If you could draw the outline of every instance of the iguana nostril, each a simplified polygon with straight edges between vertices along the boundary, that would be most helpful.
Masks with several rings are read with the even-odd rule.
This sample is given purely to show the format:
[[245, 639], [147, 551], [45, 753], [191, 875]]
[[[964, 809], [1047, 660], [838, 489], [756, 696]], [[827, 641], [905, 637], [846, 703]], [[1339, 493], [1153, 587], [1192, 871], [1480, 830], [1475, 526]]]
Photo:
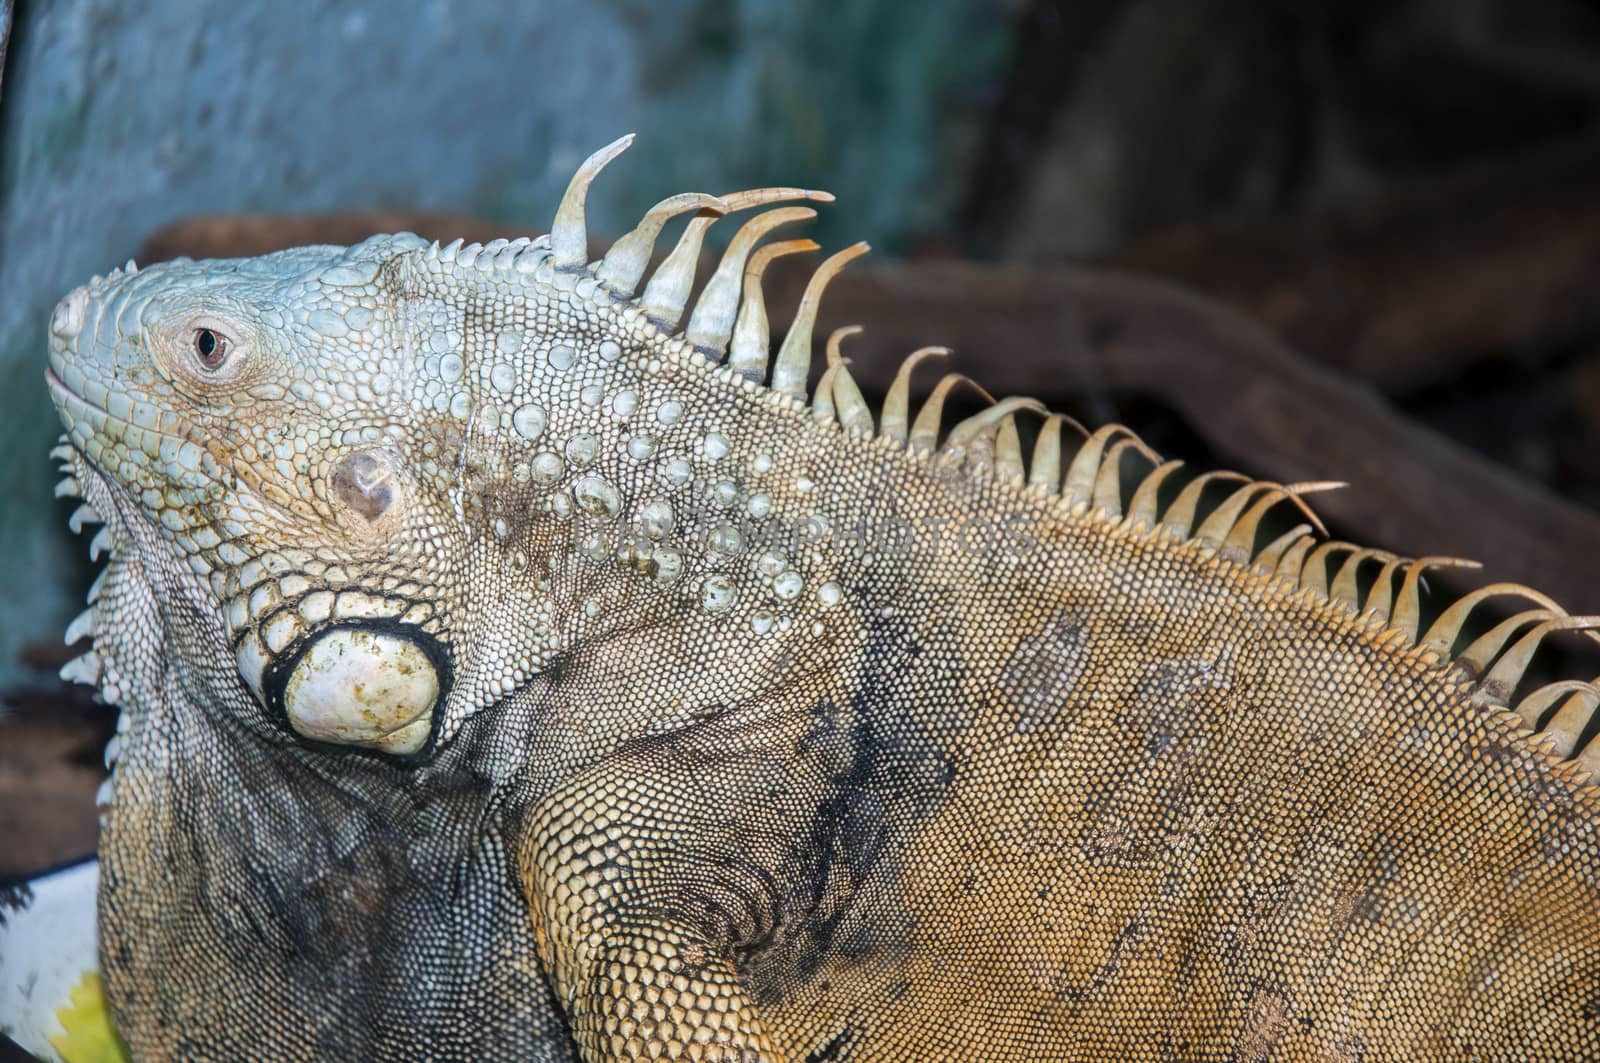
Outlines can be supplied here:
[[88, 299], [88, 293], [81, 287], [74, 290], [61, 300], [53, 312], [50, 323], [50, 329], [53, 335], [63, 340], [72, 340], [80, 333], [85, 322]]
[[369, 452], [359, 452], [347, 456], [336, 465], [331, 476], [331, 486], [336, 499], [368, 521], [375, 521], [384, 514], [393, 502], [395, 493], [392, 483], [392, 471], [383, 460]]

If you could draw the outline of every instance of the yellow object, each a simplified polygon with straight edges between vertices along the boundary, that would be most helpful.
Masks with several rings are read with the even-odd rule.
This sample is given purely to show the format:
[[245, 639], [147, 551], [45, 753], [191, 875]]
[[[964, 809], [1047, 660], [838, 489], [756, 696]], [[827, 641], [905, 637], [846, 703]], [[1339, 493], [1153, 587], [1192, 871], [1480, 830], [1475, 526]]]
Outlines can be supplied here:
[[130, 1056], [122, 1040], [115, 1030], [105, 995], [102, 978], [98, 972], [88, 972], [72, 988], [68, 1004], [57, 1010], [56, 1017], [63, 1031], [49, 1038], [50, 1043], [65, 1063], [128, 1063]]

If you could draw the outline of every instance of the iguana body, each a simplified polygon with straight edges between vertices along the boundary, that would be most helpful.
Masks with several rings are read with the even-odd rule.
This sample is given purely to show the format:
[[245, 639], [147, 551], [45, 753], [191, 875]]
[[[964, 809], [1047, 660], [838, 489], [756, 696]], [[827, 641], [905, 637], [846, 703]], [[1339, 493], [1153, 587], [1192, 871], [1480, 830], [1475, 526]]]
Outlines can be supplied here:
[[[1597, 696], [1586, 684], [1562, 684], [1517, 702], [1546, 735], [1504, 708], [1539, 637], [1570, 622], [1544, 597], [1516, 588], [1536, 609], [1465, 649], [1453, 646], [1475, 597], [1418, 632], [1418, 564], [1291, 534], [1258, 544], [1261, 514], [1297, 491], [1246, 483], [1212, 507], [1161, 467], [1124, 492], [1118, 474], [1142, 443], [1108, 429], [1064, 459], [1057, 417], [1024, 463], [1011, 400], [940, 434], [945, 382], [912, 422], [903, 374], [875, 425], [837, 354], [808, 398], [812, 313], [824, 282], [856, 249], [828, 261], [777, 356], [769, 356], [759, 270], [798, 241], [750, 252], [768, 228], [810, 213], [785, 207], [749, 223], [683, 324], [701, 232], [723, 210], [808, 195], [794, 190], [671, 198], [599, 263], [585, 263], [584, 192], [621, 141], [579, 171], [548, 240], [441, 248], [405, 235], [229, 262], [176, 262], [97, 280], [65, 299], [52, 321], [51, 387], [68, 429], [70, 481], [101, 520], [112, 560], [75, 632], [96, 645], [72, 670], [125, 709], [102, 848], [102, 958], [123, 1034], [136, 1053], [156, 1057], [895, 1059], [1182, 1058], [1582, 1058], [1600, 1055], [1600, 803], [1579, 744]], [[670, 214], [699, 210], [682, 242], [635, 297], [656, 231]]]

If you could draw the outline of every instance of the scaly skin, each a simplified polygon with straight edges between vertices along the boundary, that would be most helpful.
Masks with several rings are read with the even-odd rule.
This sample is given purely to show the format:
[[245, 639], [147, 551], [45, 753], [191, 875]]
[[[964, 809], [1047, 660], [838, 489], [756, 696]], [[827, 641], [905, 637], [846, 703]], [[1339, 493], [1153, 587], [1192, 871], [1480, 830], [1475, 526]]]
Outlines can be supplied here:
[[1057, 418], [1024, 468], [1010, 402], [939, 434], [938, 396], [912, 426], [898, 387], [875, 425], [837, 356], [806, 402], [812, 300], [769, 366], [753, 229], [682, 329], [682, 296], [704, 223], [724, 209], [805, 195], [792, 190], [681, 199], [663, 210], [702, 209], [683, 246], [634, 299], [646, 248], [584, 264], [583, 193], [613, 145], [576, 178], [549, 240], [441, 250], [406, 234], [228, 262], [174, 262], [94, 281], [65, 298], [52, 320], [49, 384], [67, 430], [70, 481], [105, 525], [111, 560], [73, 634], [93, 634], [94, 652], [70, 667], [125, 710], [102, 846], [101, 955], [121, 1030], [137, 1055], [157, 1057], [874, 1059], [975, 1058], [1589, 1058], [1600, 1053], [1600, 809], [1578, 738], [1596, 699], [1582, 683], [1523, 700], [1543, 736], [1503, 708], [1539, 636], [1572, 623], [1539, 595], [1530, 638], [1510, 629], [1452, 656], [1467, 605], [1419, 634], [1415, 564], [1386, 560], [1368, 592], [1346, 547], [1255, 540], [1262, 511], [1296, 492], [1254, 483], [1195, 515], [1199, 491], [1156, 493], [1167, 467], [1125, 498], [1116, 475], [1133, 444], [1099, 432], [1063, 467]]

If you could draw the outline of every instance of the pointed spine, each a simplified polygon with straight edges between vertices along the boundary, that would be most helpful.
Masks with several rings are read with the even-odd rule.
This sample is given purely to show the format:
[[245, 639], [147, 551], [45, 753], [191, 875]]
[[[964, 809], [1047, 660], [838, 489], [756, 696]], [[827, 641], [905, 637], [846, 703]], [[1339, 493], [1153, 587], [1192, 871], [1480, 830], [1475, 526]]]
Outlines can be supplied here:
[[631, 299], [653, 255], [656, 242], [664, 225], [673, 218], [689, 211], [704, 211], [719, 216], [731, 209], [722, 199], [703, 193], [682, 193], [663, 200], [647, 211], [635, 228], [612, 244], [596, 271], [596, 278], [618, 296]]
[[674, 249], [657, 269], [646, 286], [641, 302], [648, 315], [666, 332], [675, 333], [692, 288], [706, 230], [720, 215], [702, 212], [690, 220]]
[[111, 526], [107, 525], [102, 527], [90, 542], [89, 549], [89, 554], [91, 561], [97, 561], [102, 553], [110, 553], [113, 547], [114, 537]]
[[1308, 534], [1298, 538], [1292, 538], [1283, 551], [1282, 557], [1277, 566], [1275, 574], [1277, 579], [1286, 582], [1298, 590], [1305, 588], [1303, 583], [1309, 551], [1313, 548], [1316, 539]]
[[1311, 529], [1309, 524], [1298, 524], [1270, 543], [1251, 559], [1251, 566], [1254, 570], [1274, 579], [1278, 578], [1278, 569], [1286, 553], [1294, 544], [1304, 541], [1309, 541]]
[[909, 416], [909, 392], [910, 378], [914, 370], [921, 362], [930, 358], [947, 356], [951, 353], [947, 347], [930, 346], [917, 349], [904, 359], [886, 395], [880, 418], [880, 432], [886, 438], [902, 444], [907, 440]]
[[831, 382], [833, 401], [838, 411], [841, 425], [845, 431], [855, 434], [869, 436], [874, 433], [871, 412], [848, 368], [848, 362], [842, 358], [841, 348], [843, 340], [864, 330], [858, 324], [835, 329], [830, 335], [826, 345], [826, 356], [830, 369], [836, 369]]
[[755, 251], [745, 269], [741, 303], [732, 339], [729, 367], [745, 379], [758, 383], [765, 379], [771, 354], [769, 325], [761, 284], [765, 270], [772, 260], [783, 255], [816, 251], [821, 247], [809, 238], [763, 245]]
[[1381, 620], [1387, 625], [1390, 621], [1393, 602], [1393, 579], [1395, 571], [1402, 565], [1406, 563], [1404, 559], [1390, 555], [1384, 563], [1374, 580], [1365, 601], [1359, 607], [1362, 615], [1369, 615]]
[[1480, 683], [1474, 696], [1476, 700], [1501, 705], [1509, 705], [1516, 689], [1539, 647], [1550, 634], [1562, 631], [1590, 631], [1600, 626], [1600, 617], [1582, 617], [1560, 616], [1547, 619], [1519, 640], [1498, 659]]
[[1235, 472], [1223, 470], [1202, 474], [1186, 485], [1162, 514], [1159, 526], [1168, 534], [1179, 541], [1189, 537], [1201, 498], [1205, 490], [1210, 484], [1227, 480], [1247, 482], [1249, 478]]
[[81, 532], [86, 523], [104, 523], [103, 520], [90, 504], [85, 503], [77, 508], [70, 516], [68, 520], [69, 530], [76, 534]]
[[1108, 425], [1090, 434], [1075, 455], [1066, 475], [1062, 490], [1063, 499], [1071, 506], [1088, 505], [1092, 502], [1094, 486], [1106, 448], [1117, 436], [1125, 436], [1134, 442], [1135, 449], [1147, 457], [1153, 466], [1160, 464], [1160, 458], [1129, 429], [1120, 425]]
[[959, 385], [965, 384], [975, 391], [986, 401], [993, 402], [993, 396], [965, 374], [952, 373], [946, 375], [938, 382], [920, 410], [911, 428], [908, 439], [908, 449], [914, 452], [932, 453], [937, 447], [938, 436], [942, 426], [944, 404], [952, 390]]
[[1021, 450], [1021, 442], [1015, 416], [1007, 416], [1001, 420], [997, 430], [995, 449], [995, 472], [998, 479], [1019, 487], [1024, 486], [1026, 473]]
[[1330, 584], [1329, 593], [1330, 599], [1347, 605], [1352, 613], [1360, 612], [1360, 603], [1358, 593], [1360, 572], [1365, 562], [1374, 559], [1389, 561], [1394, 560], [1393, 555], [1385, 551], [1374, 548], [1354, 550], [1339, 568]]
[[1406, 567], [1391, 619], [1391, 626], [1402, 632], [1409, 643], [1416, 645], [1419, 635], [1421, 581], [1429, 568], [1444, 567], [1476, 569], [1481, 567], [1477, 562], [1455, 558], [1434, 556], [1414, 560]]
[[817, 424], [832, 425], [837, 422], [837, 413], [834, 401], [833, 380], [843, 366], [835, 364], [828, 367], [821, 376], [812, 402], [812, 417]]
[[[1579, 743], [1587, 730], [1600, 703], [1600, 678], [1585, 684], [1576, 684], [1577, 688], [1556, 711], [1544, 727], [1544, 733], [1556, 743], [1561, 753], [1569, 757], [1579, 752]], [[1595, 748], [1596, 743], [1591, 743], [1590, 749]]]
[[1520, 584], [1498, 582], [1476, 589], [1463, 596], [1448, 606], [1432, 624], [1418, 645], [1421, 650], [1434, 653], [1441, 658], [1450, 658], [1451, 651], [1472, 611], [1488, 599], [1504, 596], [1515, 597], [1531, 602], [1555, 613], [1564, 612], [1553, 600], [1542, 594]]
[[72, 659], [62, 666], [59, 673], [61, 679], [70, 683], [95, 686], [99, 683], [102, 675], [102, 664], [99, 656], [92, 650]]
[[1096, 474], [1091, 494], [1091, 511], [1099, 513], [1112, 520], [1121, 520], [1123, 515], [1122, 494], [1122, 458], [1131, 449], [1136, 449], [1136, 441], [1131, 438], [1124, 438], [1114, 443], [1107, 449]]
[[804, 399], [807, 378], [810, 370], [812, 337], [821, 297], [830, 281], [850, 262], [868, 252], [871, 246], [861, 241], [836, 253], [821, 263], [804, 290], [795, 318], [788, 331], [774, 363], [771, 385], [774, 390], [800, 400]]
[[1042, 415], [1047, 412], [1041, 403], [1034, 399], [1025, 397], [1008, 397], [988, 408], [965, 419], [952, 428], [945, 442], [946, 449], [953, 450], [966, 447], [979, 435], [993, 428], [1005, 418], [1025, 409]]
[[786, 207], [765, 212], [747, 221], [734, 236], [715, 271], [700, 295], [685, 331], [685, 338], [714, 360], [720, 360], [730, 343], [742, 290], [746, 264], [757, 243], [772, 230], [783, 225], [814, 218], [817, 212], [807, 207]]
[[[1550, 683], [1530, 693], [1519, 701], [1513, 710], [1531, 728], [1538, 729], [1542, 718], [1550, 708], [1563, 699], [1571, 701], [1571, 695], [1593, 696], [1596, 692], [1592, 684], [1579, 680], [1564, 680]], [[1569, 756], [1579, 734], [1555, 732], [1553, 728], [1543, 730], [1543, 736], [1554, 742], [1560, 755]]]
[[63, 640], [65, 645], [71, 646], [83, 639], [92, 637], [96, 632], [95, 612], [92, 607], [81, 612], [67, 627]]
[[1128, 505], [1125, 521], [1129, 527], [1154, 528], [1159, 522], [1159, 492], [1166, 480], [1184, 464], [1178, 460], [1170, 460], [1159, 465], [1144, 477], [1136, 487]]
[[585, 211], [589, 187], [602, 169], [633, 143], [634, 134], [627, 134], [592, 154], [579, 168], [571, 180], [555, 215], [550, 234], [553, 262], [559, 268], [571, 270], [584, 268], [588, 261], [588, 244]]
[[1067, 419], [1064, 415], [1051, 413], [1040, 427], [1028, 468], [1026, 485], [1030, 490], [1047, 495], [1053, 495], [1059, 488], [1061, 473], [1060, 467], [1062, 452], [1061, 429]]
[[[1460, 672], [1474, 679], [1485, 678], [1492, 663], [1521, 631], [1530, 625], [1536, 626], [1565, 617], [1565, 612], [1559, 609], [1534, 609], [1517, 613], [1494, 626], [1474, 641], [1451, 662]], [[1485, 697], [1480, 699], [1504, 705], [1504, 697]], [[1478, 694], [1483, 694], [1480, 686]]]
[[1302, 569], [1300, 585], [1325, 601], [1331, 600], [1328, 570], [1328, 564], [1337, 554], [1357, 552], [1359, 548], [1350, 543], [1334, 541], [1322, 543], [1313, 548]]
[[[1220, 552], [1231, 533], [1241, 526], [1257, 521], [1264, 509], [1288, 497], [1279, 485], [1267, 482], [1252, 482], [1234, 491], [1203, 520], [1193, 537], [1201, 546]], [[1246, 515], [1246, 508], [1253, 499], [1264, 494], [1263, 498]], [[1253, 528], [1246, 548], [1254, 544]]]

